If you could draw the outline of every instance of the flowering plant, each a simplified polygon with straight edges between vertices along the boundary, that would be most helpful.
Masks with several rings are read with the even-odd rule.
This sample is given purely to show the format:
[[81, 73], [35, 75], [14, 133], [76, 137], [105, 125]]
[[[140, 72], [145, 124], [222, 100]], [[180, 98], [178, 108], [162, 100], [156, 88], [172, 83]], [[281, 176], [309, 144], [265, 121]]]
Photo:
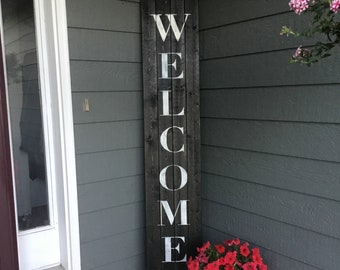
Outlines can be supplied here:
[[221, 244], [211, 245], [209, 241], [205, 243], [202, 247], [197, 248], [198, 254], [194, 260], [191, 256], [187, 262], [187, 266], [188, 270], [267, 270], [267, 266], [264, 264], [258, 248], [254, 248], [250, 249], [248, 242], [241, 244], [240, 240], [237, 237], [236, 239], [225, 241]]
[[291, 35], [297, 37], [303, 36], [307, 37], [311, 37], [317, 34], [321, 34], [322, 40], [317, 42], [313, 45], [306, 48], [299, 46], [291, 58], [291, 62], [298, 62], [309, 65], [318, 61], [322, 58], [330, 56], [330, 51], [335, 47], [339, 45], [340, 39], [340, 23], [336, 14], [338, 13], [340, 6], [340, 0], [290, 0], [289, 5], [291, 10], [292, 10], [297, 14], [310, 13], [312, 17], [311, 27], [304, 31], [298, 32], [286, 26], [282, 26], [281, 35]]

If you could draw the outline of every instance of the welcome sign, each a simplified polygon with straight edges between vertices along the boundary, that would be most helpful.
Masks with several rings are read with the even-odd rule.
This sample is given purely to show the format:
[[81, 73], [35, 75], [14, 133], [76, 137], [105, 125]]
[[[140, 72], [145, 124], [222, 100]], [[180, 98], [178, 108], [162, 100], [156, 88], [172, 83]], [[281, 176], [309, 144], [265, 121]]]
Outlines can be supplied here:
[[196, 246], [201, 244], [200, 150], [199, 99], [198, 8], [197, 0], [142, 0], [143, 46], [144, 129], [145, 157], [146, 228], [147, 256], [147, 270], [176, 269], [186, 269], [186, 261], [195, 251]]

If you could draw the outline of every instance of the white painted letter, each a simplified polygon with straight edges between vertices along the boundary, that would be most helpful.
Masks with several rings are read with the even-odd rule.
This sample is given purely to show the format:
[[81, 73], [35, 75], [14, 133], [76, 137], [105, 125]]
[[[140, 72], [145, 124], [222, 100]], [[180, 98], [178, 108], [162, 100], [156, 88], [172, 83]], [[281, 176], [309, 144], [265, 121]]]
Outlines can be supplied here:
[[170, 102], [169, 92], [173, 92], [169, 90], [160, 90], [160, 91], [162, 94], [162, 108], [163, 110], [161, 116], [179, 116], [184, 115], [184, 110], [185, 112], [184, 106], [181, 112], [177, 114], [170, 114]]
[[163, 41], [164, 42], [169, 32], [171, 26], [176, 39], [178, 42], [179, 40], [180, 39], [186, 22], [188, 18], [191, 14], [185, 14], [185, 18], [181, 30], [179, 30], [177, 23], [175, 19], [176, 14], [165, 14], [167, 17], [169, 21], [169, 25], [167, 29], [165, 30], [164, 26], [160, 17], [163, 14], [150, 14], [154, 19], [156, 23], [158, 30]]
[[181, 148], [181, 149], [177, 151], [173, 151], [169, 149], [167, 141], [167, 138], [169, 130], [175, 128], [179, 129], [182, 133], [183, 135], [184, 133], [184, 129], [183, 127], [173, 126], [174, 127], [170, 127], [163, 131], [163, 132], [160, 137], [160, 142], [163, 148], [167, 151], [171, 153], [175, 153], [184, 152], [184, 143]]
[[176, 72], [177, 68], [177, 60], [175, 59], [173, 63], [169, 64], [169, 55], [177, 55], [180, 59], [182, 58], [182, 54], [180, 53], [160, 53], [161, 57], [161, 69], [162, 77], [159, 79], [180, 79], [184, 78], [184, 74], [183, 70], [182, 73], [176, 77], [169, 77], [169, 65], [171, 68], [171, 65]]
[[179, 255], [180, 253], [180, 244], [174, 247], [172, 247], [172, 240], [174, 239], [178, 239], [185, 243], [185, 237], [163, 237], [165, 241], [165, 259], [163, 262], [163, 263], [174, 262], [186, 262], [187, 258], [187, 255], [185, 254], [182, 260], [172, 261], [172, 250], [176, 250]]
[[[186, 170], [182, 167], [178, 165], [170, 165], [161, 170], [159, 177], [159, 180], [163, 188], [170, 191], [177, 191], [183, 188], [187, 183], [187, 174]], [[169, 167], [177, 167], [180, 169], [181, 175], [181, 183], [179, 188], [175, 189], [176, 188], [171, 189], [167, 186], [166, 179], [166, 172]]]
[[164, 210], [168, 219], [170, 223], [170, 225], [173, 225], [174, 221], [179, 209], [180, 209], [181, 216], [180, 214], [181, 223], [177, 225], [182, 225], [184, 226], [189, 225], [187, 219], [187, 204], [188, 200], [180, 200], [178, 204], [174, 214], [173, 213], [168, 202], [169, 201], [165, 201], [161, 200], [160, 203], [160, 224], [157, 225], [160, 226], [165, 226], [165, 224], [163, 224], [163, 213], [162, 209], [164, 208]]

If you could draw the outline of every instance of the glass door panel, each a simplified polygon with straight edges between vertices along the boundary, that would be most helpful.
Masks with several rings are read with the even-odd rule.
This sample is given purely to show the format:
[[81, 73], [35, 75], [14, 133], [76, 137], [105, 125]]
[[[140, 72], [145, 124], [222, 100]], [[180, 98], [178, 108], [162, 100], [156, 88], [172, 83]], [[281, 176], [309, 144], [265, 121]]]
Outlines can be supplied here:
[[46, 169], [45, 145], [41, 99], [41, 89], [40, 89], [35, 28], [34, 17], [34, 9], [32, 0], [7, 0], [1, 1], [3, 18], [3, 25], [4, 47], [6, 61], [7, 83], [7, 90], [8, 94], [13, 156], [17, 211], [18, 225], [20, 231], [28, 230], [43, 226], [50, 225], [49, 208], [48, 181]]

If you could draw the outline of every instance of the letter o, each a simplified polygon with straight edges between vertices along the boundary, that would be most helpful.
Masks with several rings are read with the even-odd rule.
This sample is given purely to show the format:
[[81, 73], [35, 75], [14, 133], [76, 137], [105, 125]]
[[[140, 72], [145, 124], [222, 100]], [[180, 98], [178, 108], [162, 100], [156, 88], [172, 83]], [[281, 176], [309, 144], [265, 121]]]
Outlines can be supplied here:
[[[162, 169], [160, 173], [159, 178], [160, 183], [164, 189], [171, 191], [177, 191], [183, 188], [187, 183], [187, 174], [186, 170], [182, 167], [178, 165], [168, 165], [168, 166]], [[181, 175], [181, 182], [180, 186], [176, 189], [171, 189], [167, 186], [166, 179], [166, 173], [168, 168], [170, 168], [171, 167], [176, 167], [180, 169]]]

